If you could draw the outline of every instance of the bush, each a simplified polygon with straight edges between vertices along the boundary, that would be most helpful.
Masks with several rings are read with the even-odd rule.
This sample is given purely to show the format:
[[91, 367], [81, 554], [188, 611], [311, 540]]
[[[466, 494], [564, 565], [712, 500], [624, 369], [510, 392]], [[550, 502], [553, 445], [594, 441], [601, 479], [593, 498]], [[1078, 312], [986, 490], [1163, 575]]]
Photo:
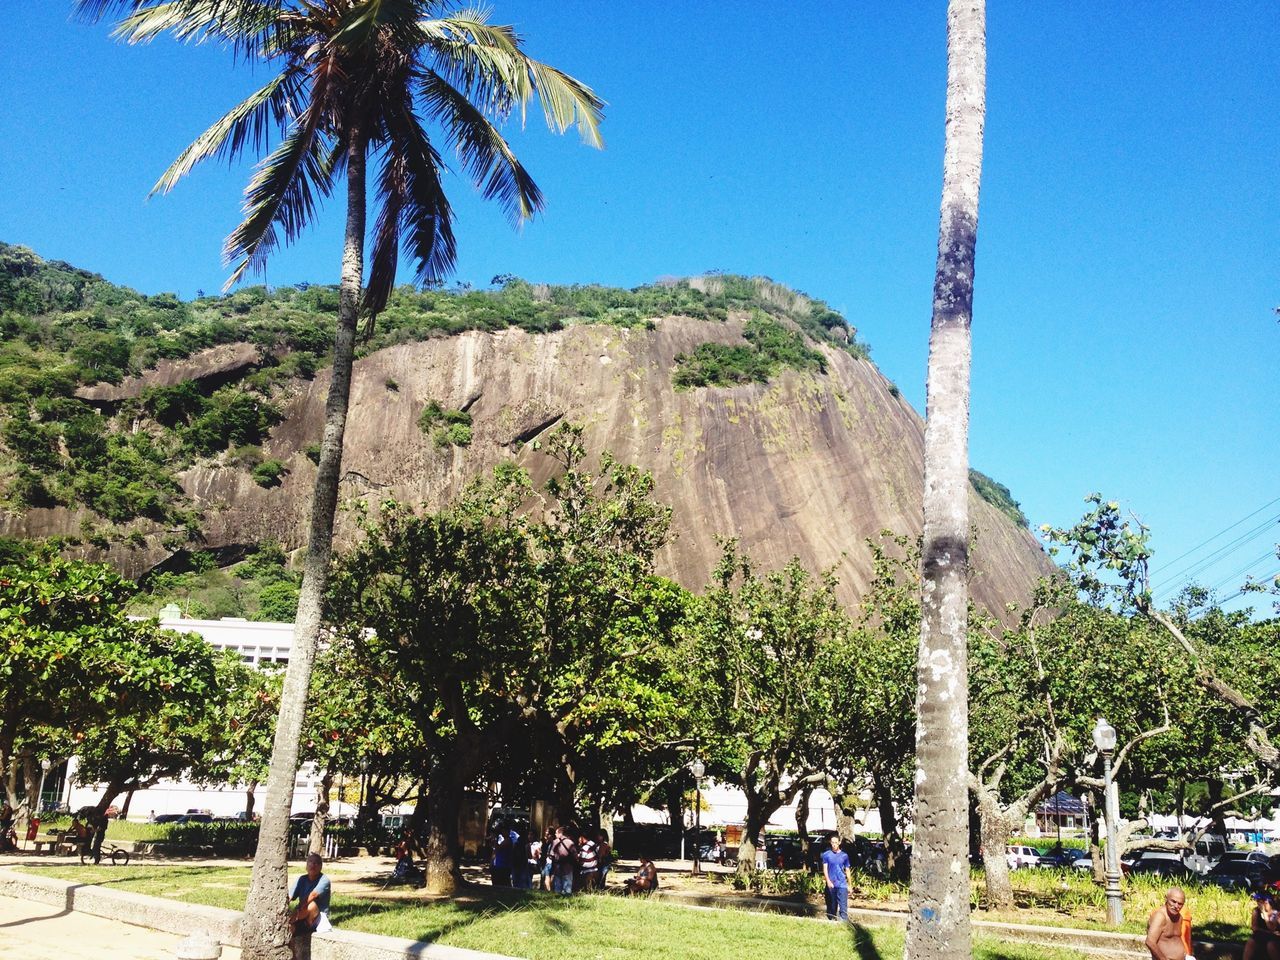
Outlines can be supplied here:
[[427, 403], [418, 421], [421, 429], [431, 437], [437, 448], [444, 448], [454, 446], [470, 446], [473, 436], [471, 415], [463, 410], [444, 410], [437, 401], [432, 400]]
[[253, 479], [261, 486], [267, 488], [277, 486], [288, 469], [279, 460], [271, 459], [263, 462], [254, 467], [251, 472]]

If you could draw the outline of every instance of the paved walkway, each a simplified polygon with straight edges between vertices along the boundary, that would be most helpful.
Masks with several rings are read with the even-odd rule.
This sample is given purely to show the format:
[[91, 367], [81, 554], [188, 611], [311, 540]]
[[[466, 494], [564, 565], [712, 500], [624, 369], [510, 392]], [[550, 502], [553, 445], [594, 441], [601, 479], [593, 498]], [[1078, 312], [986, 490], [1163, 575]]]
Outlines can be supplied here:
[[[81, 913], [68, 912], [60, 907], [0, 896], [0, 957], [15, 960], [173, 960], [176, 946], [181, 938], [149, 929]], [[222, 960], [240, 960], [240, 950], [230, 947], [223, 947]]]

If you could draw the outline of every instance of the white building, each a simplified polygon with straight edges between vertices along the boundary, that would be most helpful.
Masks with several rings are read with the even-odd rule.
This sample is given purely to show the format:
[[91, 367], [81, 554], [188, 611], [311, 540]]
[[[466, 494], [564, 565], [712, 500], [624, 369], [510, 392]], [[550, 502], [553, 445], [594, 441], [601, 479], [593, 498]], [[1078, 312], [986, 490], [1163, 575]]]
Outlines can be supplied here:
[[[240, 618], [213, 620], [185, 619], [174, 604], [161, 609], [159, 625], [163, 629], [198, 634], [215, 649], [233, 651], [247, 663], [256, 665], [288, 663], [295, 624], [251, 621]], [[243, 786], [203, 786], [184, 780], [173, 781], [165, 780], [153, 787], [135, 793], [130, 804], [130, 819], [145, 819], [152, 815], [179, 814], [195, 811], [208, 812], [216, 816], [233, 816], [246, 810], [247, 796]], [[62, 799], [72, 811], [95, 804], [102, 795], [101, 785], [80, 783], [76, 778], [77, 759], [68, 760], [66, 783]], [[317, 801], [320, 778], [313, 765], [306, 764], [298, 771], [292, 806], [294, 813], [314, 811]], [[265, 783], [259, 786], [255, 808], [260, 810], [265, 794]], [[119, 797], [115, 803], [123, 805], [124, 797]]]

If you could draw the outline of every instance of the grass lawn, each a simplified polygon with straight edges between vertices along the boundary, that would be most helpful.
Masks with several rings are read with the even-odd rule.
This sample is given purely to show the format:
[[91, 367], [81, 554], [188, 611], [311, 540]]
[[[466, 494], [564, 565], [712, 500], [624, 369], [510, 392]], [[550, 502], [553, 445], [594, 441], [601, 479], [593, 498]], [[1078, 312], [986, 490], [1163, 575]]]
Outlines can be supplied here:
[[[335, 891], [332, 918], [340, 928], [425, 940], [535, 960], [631, 960], [638, 954], [654, 960], [755, 960], [760, 957], [783, 960], [895, 960], [902, 955], [903, 933], [888, 927], [842, 926], [824, 921], [742, 911], [695, 909], [660, 901], [632, 900], [614, 896], [581, 896], [565, 898], [507, 890], [495, 895], [484, 887], [463, 901], [429, 902], [410, 897], [385, 898], [351, 892], [349, 887]], [[23, 868], [26, 872], [213, 906], [242, 909], [250, 868], [133, 866], [88, 868], [78, 867]], [[980, 960], [1068, 960], [1078, 953], [978, 938], [973, 955]]]

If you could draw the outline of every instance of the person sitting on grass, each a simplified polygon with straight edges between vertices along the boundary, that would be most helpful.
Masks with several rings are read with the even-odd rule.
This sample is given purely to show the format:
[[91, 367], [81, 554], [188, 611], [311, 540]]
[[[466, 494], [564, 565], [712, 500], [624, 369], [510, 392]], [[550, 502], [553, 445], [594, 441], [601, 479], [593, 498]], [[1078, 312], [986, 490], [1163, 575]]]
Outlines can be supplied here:
[[331, 929], [329, 914], [331, 884], [329, 878], [322, 873], [323, 860], [318, 853], [309, 853], [306, 859], [306, 873], [297, 878], [290, 893], [290, 902], [297, 900], [299, 905], [291, 912], [290, 920], [293, 925], [295, 935], [309, 935], [313, 932], [323, 932]]
[[1275, 892], [1267, 887], [1252, 895], [1255, 903], [1251, 918], [1251, 935], [1244, 948], [1243, 960], [1280, 960], [1280, 913], [1277, 909], [1277, 897]]
[[635, 875], [628, 879], [625, 884], [626, 895], [647, 894], [657, 890], [659, 886], [658, 873], [656, 866], [650, 858], [642, 855], [640, 865]]
[[393, 850], [396, 861], [393, 875], [397, 880], [416, 883], [424, 879], [423, 873], [414, 863], [412, 855], [412, 834], [407, 829]]

